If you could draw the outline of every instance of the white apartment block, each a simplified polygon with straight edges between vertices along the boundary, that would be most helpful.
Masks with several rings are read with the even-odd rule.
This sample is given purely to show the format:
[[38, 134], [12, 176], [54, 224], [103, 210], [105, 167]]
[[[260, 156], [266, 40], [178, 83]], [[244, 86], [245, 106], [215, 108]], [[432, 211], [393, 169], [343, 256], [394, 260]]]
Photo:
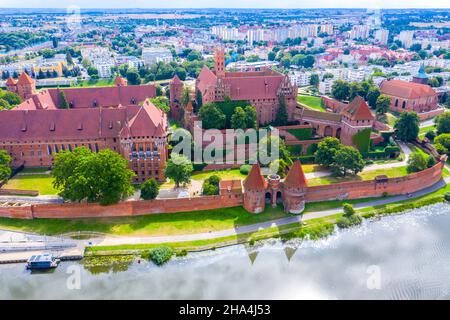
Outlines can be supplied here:
[[295, 84], [300, 87], [310, 85], [311, 74], [313, 74], [311, 72], [295, 71], [294, 71], [289, 74], [289, 75], [291, 83]]
[[332, 86], [334, 82], [334, 79], [327, 79], [319, 83], [319, 85], [318, 89], [321, 95], [327, 95], [331, 94], [332, 90]]
[[146, 65], [152, 65], [159, 62], [169, 63], [169, 62], [173, 61], [173, 57], [171, 52], [169, 49], [160, 47], [159, 48], [155, 47], [150, 47], [152, 48], [144, 48], [142, 51], [142, 59]]
[[402, 44], [404, 48], [410, 48], [413, 43], [414, 31], [410, 30], [406, 30], [408, 31], [401, 31], [398, 37], [398, 40], [401, 41]]
[[351, 32], [350, 30], [350, 39], [366, 39], [368, 38], [370, 29], [368, 25], [354, 25], [352, 28]]
[[388, 42], [389, 32], [389, 30], [385, 29], [380, 29], [375, 32], [375, 38], [380, 44], [384, 44], [385, 46]]

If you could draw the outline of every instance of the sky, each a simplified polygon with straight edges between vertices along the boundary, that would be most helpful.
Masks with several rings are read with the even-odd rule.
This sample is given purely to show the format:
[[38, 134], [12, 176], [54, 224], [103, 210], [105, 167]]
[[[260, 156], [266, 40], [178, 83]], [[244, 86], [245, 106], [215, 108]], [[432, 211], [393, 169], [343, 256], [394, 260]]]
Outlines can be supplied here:
[[450, 0], [269, 0], [192, 0], [188, 1], [184, 0], [131, 0], [127, 1], [119, 0], [70, 0], [66, 1], [58, 0], [0, 0], [0, 8], [65, 8], [72, 5], [82, 8], [450, 8]]

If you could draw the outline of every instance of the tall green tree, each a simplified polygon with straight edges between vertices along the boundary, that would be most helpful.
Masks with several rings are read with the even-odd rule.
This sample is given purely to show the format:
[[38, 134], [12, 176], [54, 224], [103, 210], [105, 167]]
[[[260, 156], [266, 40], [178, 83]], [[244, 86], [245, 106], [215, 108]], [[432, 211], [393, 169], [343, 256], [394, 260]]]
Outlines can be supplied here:
[[318, 145], [317, 150], [315, 154], [315, 158], [317, 163], [325, 166], [330, 166], [334, 163], [334, 159], [338, 150], [340, 149], [342, 145], [338, 139], [333, 137], [325, 137]]
[[407, 172], [409, 173], [418, 172], [424, 170], [428, 167], [428, 155], [425, 154], [419, 151], [418, 151], [411, 153], [407, 162]]
[[62, 109], [68, 109], [69, 107], [69, 105], [65, 94], [64, 91], [59, 91], [60, 100], [59, 101], [59, 108]]
[[6, 181], [9, 177], [11, 175], [11, 171], [10, 164], [12, 160], [11, 156], [4, 150], [0, 150], [0, 182]]
[[372, 86], [368, 91], [367, 95], [367, 99], [368, 103], [371, 108], [376, 108], [376, 104], [377, 100], [381, 93], [378, 87], [376, 86]]
[[199, 115], [204, 129], [221, 129], [225, 128], [226, 120], [226, 116], [214, 103], [209, 103], [202, 106], [199, 111]]
[[182, 106], [186, 107], [187, 105], [190, 101], [190, 92], [189, 88], [185, 87], [182, 94], [181, 99]]
[[345, 177], [347, 173], [350, 172], [356, 175], [363, 170], [365, 164], [359, 151], [358, 151], [352, 147], [348, 146], [341, 146], [339, 150], [335, 153], [334, 162], [332, 165], [332, 170], [337, 174]]
[[334, 98], [341, 101], [345, 100], [349, 100], [350, 94], [350, 84], [347, 82], [343, 80], [337, 80], [333, 83], [332, 88], [332, 94]]
[[276, 117], [275, 121], [275, 125], [279, 126], [283, 126], [288, 124], [288, 115], [287, 110], [286, 101], [284, 96], [280, 96], [279, 99], [279, 108]]
[[234, 129], [246, 129], [247, 125], [247, 115], [243, 108], [239, 107], [236, 107], [233, 114], [231, 118], [231, 127]]
[[134, 175], [132, 171], [128, 169], [128, 162], [117, 153], [109, 149], [105, 149], [95, 153], [84, 147], [79, 147], [71, 151], [61, 151], [55, 155], [54, 167], [52, 171], [52, 175], [55, 179], [53, 183], [56, 189], [61, 190], [59, 194], [66, 200], [75, 201], [99, 202], [100, 204], [105, 205], [116, 203], [132, 194], [134, 190], [131, 185], [131, 181]]
[[381, 94], [377, 99], [376, 103], [376, 107], [375, 107], [377, 115], [378, 114], [385, 114], [389, 109], [391, 103], [391, 99], [390, 97], [383, 94]]
[[320, 81], [319, 76], [318, 74], [312, 74], [310, 78], [310, 85], [314, 86], [318, 86]]
[[416, 112], [403, 112], [395, 123], [394, 127], [397, 131], [396, 135], [400, 140], [404, 141], [408, 141], [416, 139], [418, 135], [419, 131], [419, 118]]
[[444, 133], [450, 133], [450, 112], [448, 111], [445, 112], [435, 118], [436, 127], [437, 133], [438, 135]]
[[165, 174], [168, 178], [172, 179], [175, 183], [177, 188], [181, 185], [179, 184], [189, 183], [193, 170], [193, 166], [190, 160], [186, 156], [172, 153], [171, 158], [168, 162], [165, 170]]
[[257, 112], [255, 107], [251, 105], [249, 105], [245, 107], [246, 119], [247, 124], [247, 128], [252, 128], [256, 129], [257, 127]]
[[139, 74], [137, 70], [135, 68], [131, 68], [127, 70], [126, 75], [127, 80], [130, 85], [138, 85], [141, 83], [141, 79]]

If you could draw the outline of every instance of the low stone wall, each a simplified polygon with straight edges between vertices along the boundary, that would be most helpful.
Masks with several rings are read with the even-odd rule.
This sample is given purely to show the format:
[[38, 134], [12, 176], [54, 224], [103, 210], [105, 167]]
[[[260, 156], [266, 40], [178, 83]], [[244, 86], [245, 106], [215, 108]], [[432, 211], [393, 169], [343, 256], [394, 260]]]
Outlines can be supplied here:
[[37, 196], [39, 195], [39, 191], [35, 190], [27, 190], [9, 189], [0, 189], [0, 195], [22, 195]]
[[0, 207], [0, 217], [28, 219], [39, 218], [56, 218], [60, 219], [77, 218], [123, 217], [126, 216], [135, 216], [152, 214], [197, 211], [239, 206], [243, 204], [243, 200], [242, 195], [229, 194], [222, 196], [207, 196], [192, 198], [170, 199], [160, 199], [145, 201], [129, 201], [107, 206], [102, 206], [96, 203], [76, 203], [54, 204], [46, 204], [30, 205], [19, 207]]
[[369, 197], [380, 197], [384, 194], [393, 195], [407, 194], [413, 192], [432, 186], [440, 180], [442, 176], [443, 162], [439, 162], [434, 166], [423, 171], [396, 178], [377, 179], [365, 181], [353, 182], [348, 182], [326, 185], [308, 187], [305, 198], [307, 202], [324, 201], [326, 200], [368, 198]]
[[429, 119], [441, 114], [446, 110], [443, 108], [438, 108], [434, 110], [428, 112], [418, 113], [419, 118], [421, 121]]

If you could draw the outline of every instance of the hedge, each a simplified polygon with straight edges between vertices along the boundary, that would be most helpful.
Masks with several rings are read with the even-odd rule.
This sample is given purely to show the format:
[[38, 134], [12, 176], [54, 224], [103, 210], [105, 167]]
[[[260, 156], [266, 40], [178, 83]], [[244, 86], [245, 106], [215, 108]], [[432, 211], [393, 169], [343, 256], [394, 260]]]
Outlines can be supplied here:
[[356, 146], [361, 153], [364, 153], [369, 151], [370, 142], [371, 128], [367, 128], [357, 133], [352, 137], [352, 141]]
[[301, 155], [302, 149], [302, 145], [294, 145], [290, 146], [287, 146], [287, 148], [293, 156], [294, 155]]
[[315, 161], [315, 156], [313, 155], [305, 155], [307, 156], [292, 157], [293, 162], [294, 161], [299, 159], [302, 164], [307, 164], [314, 163]]

